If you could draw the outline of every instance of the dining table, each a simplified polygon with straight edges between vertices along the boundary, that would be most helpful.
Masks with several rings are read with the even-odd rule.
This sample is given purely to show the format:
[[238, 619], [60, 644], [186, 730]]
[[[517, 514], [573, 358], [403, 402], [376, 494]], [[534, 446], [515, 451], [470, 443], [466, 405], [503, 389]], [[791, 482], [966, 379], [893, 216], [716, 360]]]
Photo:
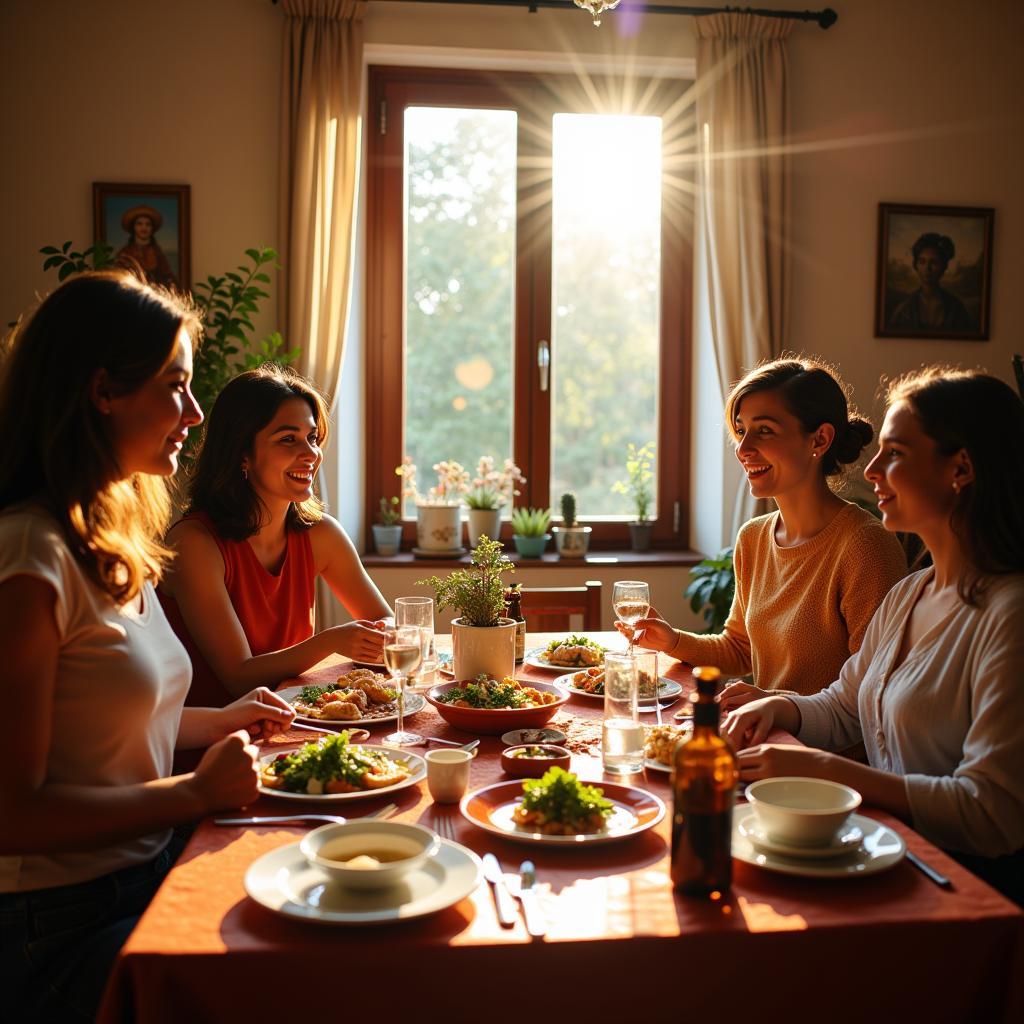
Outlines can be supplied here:
[[[344, 805], [340, 813], [357, 816], [395, 802], [393, 820], [426, 825], [480, 855], [493, 852], [504, 872], [515, 872], [526, 857], [536, 865], [539, 908], [547, 927], [544, 937], [531, 937], [520, 915], [512, 928], [500, 926], [490, 885], [484, 880], [460, 902], [425, 917], [359, 927], [335, 926], [276, 914], [248, 897], [243, 879], [253, 861], [302, 838], [312, 825], [215, 826], [213, 815], [200, 823], [115, 962], [98, 1018], [102, 1023], [175, 1024], [184, 1021], [327, 1019], [522, 1021], [528, 1019], [636, 1020], [653, 1012], [663, 1019], [777, 1020], [979, 1022], [1024, 1021], [1024, 913], [903, 822], [875, 807], [860, 810], [901, 835], [908, 850], [950, 881], [941, 887], [906, 860], [867, 877], [799, 877], [734, 860], [732, 888], [714, 898], [692, 898], [675, 891], [670, 878], [671, 776], [651, 769], [624, 779], [603, 774], [600, 752], [602, 701], [573, 694], [549, 724], [567, 734], [573, 773], [598, 785], [621, 781], [660, 797], [669, 811], [656, 826], [618, 842], [563, 847], [509, 840], [478, 828], [453, 805], [434, 804], [425, 782]], [[470, 772], [470, 791], [508, 779], [501, 766], [502, 738], [483, 735]], [[462, 742], [475, 737], [448, 725], [429, 704], [406, 722], [422, 734]], [[245, 813], [270, 816], [324, 808], [262, 795]], [[334, 655], [302, 675], [302, 684], [332, 682], [352, 664]], [[662, 655], [662, 675], [691, 688], [690, 668]], [[524, 664], [515, 673], [524, 682], [551, 682], [555, 672]], [[267, 740], [269, 748], [312, 738], [296, 730]], [[618, 632], [586, 634], [609, 648], [625, 647]], [[556, 634], [530, 634], [526, 647], [545, 646]], [[394, 725], [372, 727], [374, 744]], [[650, 725], [656, 713], [645, 709], [641, 717]], [[775, 732], [775, 742], [799, 742]], [[436, 637], [441, 653], [450, 638]]]

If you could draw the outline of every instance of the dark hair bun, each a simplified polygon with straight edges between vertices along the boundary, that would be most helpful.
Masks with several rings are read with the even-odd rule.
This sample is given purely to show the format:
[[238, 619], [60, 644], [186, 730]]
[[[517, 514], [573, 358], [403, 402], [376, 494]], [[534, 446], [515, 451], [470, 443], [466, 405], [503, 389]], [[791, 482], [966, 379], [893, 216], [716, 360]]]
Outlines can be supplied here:
[[832, 449], [837, 462], [842, 465], [849, 464], [857, 461], [864, 449], [871, 441], [874, 435], [873, 427], [867, 420], [855, 414], [849, 420], [844, 429], [837, 433]]

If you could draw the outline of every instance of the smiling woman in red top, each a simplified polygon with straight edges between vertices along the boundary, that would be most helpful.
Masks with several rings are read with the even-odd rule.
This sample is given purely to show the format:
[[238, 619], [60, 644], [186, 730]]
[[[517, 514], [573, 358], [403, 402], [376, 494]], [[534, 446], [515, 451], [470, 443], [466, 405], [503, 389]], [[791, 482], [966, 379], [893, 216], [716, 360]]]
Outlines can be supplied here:
[[[194, 678], [188, 704], [224, 704], [258, 684], [274, 685], [305, 670], [335, 652], [361, 661], [379, 661], [384, 637], [376, 621], [393, 614], [365, 571], [351, 540], [314, 495], [314, 483], [329, 425], [324, 400], [309, 382], [291, 370], [269, 364], [234, 378], [221, 392], [212, 410], [192, 476], [187, 514], [167, 535], [178, 556], [160, 592], [169, 620], [193, 658]], [[316, 577], [321, 574], [339, 600], [357, 621], [315, 632], [314, 591]]]

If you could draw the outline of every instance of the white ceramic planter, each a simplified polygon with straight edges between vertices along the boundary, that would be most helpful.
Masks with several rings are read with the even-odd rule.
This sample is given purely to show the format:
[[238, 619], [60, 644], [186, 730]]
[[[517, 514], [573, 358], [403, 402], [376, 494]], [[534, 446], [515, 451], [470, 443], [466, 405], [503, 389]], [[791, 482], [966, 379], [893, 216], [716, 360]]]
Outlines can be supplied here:
[[417, 505], [417, 546], [422, 550], [440, 552], [461, 548], [461, 507], [456, 505]]
[[516, 624], [514, 620], [502, 618], [497, 626], [479, 627], [464, 624], [460, 617], [452, 621], [452, 636], [454, 661], [453, 668], [457, 680], [473, 679], [482, 672], [499, 679], [514, 675], [514, 665]]
[[592, 527], [587, 526], [559, 527], [555, 526], [551, 531], [555, 536], [557, 552], [560, 558], [582, 558], [587, 554]]
[[500, 539], [501, 523], [501, 509], [476, 509], [470, 508], [468, 512], [467, 528], [470, 548], [475, 548], [479, 541], [480, 536], [485, 535], [492, 540]]

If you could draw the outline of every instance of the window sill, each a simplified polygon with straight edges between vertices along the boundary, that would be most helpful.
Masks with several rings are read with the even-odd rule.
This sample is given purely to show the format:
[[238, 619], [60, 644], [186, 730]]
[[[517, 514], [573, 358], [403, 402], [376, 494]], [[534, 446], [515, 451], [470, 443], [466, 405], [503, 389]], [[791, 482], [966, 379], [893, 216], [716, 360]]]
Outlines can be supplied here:
[[[586, 565], [597, 567], [613, 564], [630, 565], [679, 566], [690, 567], [700, 562], [705, 557], [697, 552], [679, 549], [636, 552], [629, 550], [597, 550], [580, 559], [574, 558], [561, 558], [554, 552], [545, 553], [541, 558], [524, 558], [513, 550], [505, 553], [511, 562], [524, 568], [566, 569]], [[469, 553], [459, 558], [428, 558], [418, 557], [407, 551], [402, 551], [393, 556], [381, 556], [374, 553], [362, 554], [362, 561], [365, 567], [437, 566], [441, 568], [453, 568], [464, 567], [470, 564]]]

